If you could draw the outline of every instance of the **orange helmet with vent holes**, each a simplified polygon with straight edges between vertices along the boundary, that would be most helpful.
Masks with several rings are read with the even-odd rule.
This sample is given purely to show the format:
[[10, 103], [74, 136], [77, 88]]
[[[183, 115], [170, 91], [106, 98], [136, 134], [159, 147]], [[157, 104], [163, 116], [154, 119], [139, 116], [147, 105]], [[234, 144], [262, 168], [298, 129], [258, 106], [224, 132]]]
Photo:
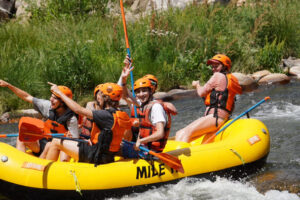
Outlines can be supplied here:
[[[64, 86], [60, 86], [62, 85], [58, 86], [58, 89], [64, 94], [68, 97], [72, 99], [73, 95], [71, 89], [67, 88], [69, 87]], [[58, 93], [52, 92], [53, 94], [59, 98], [61, 98], [60, 95], [56, 94]]]
[[95, 97], [97, 93], [100, 89], [100, 87], [104, 84], [100, 84], [96, 86], [94, 90], [94, 97]]
[[103, 84], [100, 84], [99, 86], [99, 90], [105, 95], [109, 96], [111, 100], [115, 101], [119, 101], [121, 99], [122, 95], [122, 87], [119, 85], [115, 83], [107, 83]]
[[136, 90], [140, 88], [150, 88], [152, 92], [152, 85], [150, 80], [146, 78], [142, 77], [144, 78], [141, 78], [135, 81], [134, 86], [134, 90]]
[[210, 65], [216, 63], [220, 63], [224, 65], [227, 69], [228, 70], [232, 69], [231, 68], [231, 62], [230, 58], [223, 54], [218, 54], [216, 55], [212, 58], [207, 61], [207, 65]]
[[157, 88], [158, 84], [158, 80], [155, 76], [151, 74], [148, 74], [146, 75], [142, 78], [146, 78], [150, 80], [151, 82], [152, 88], [151, 86], [152, 91], [152, 93], [153, 91], [154, 93]]

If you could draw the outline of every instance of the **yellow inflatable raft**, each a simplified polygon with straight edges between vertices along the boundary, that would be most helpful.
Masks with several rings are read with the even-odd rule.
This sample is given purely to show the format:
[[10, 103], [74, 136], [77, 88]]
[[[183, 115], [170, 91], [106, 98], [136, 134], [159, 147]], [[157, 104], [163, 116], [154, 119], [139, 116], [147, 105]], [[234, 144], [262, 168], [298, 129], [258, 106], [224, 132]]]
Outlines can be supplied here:
[[10, 199], [45, 199], [101, 199], [105, 197], [119, 195], [129, 191], [138, 191], [146, 186], [176, 181], [183, 177], [194, 176], [211, 176], [217, 174], [232, 174], [232, 172], [242, 175], [249, 170], [255, 169], [265, 163], [270, 148], [269, 133], [267, 128], [261, 121], [254, 119], [240, 119], [231, 125], [216, 137], [213, 143], [202, 145], [202, 137], [190, 143], [176, 142], [169, 139], [165, 151], [181, 160], [185, 173], [180, 173], [170, 168], [160, 161], [147, 161], [140, 159], [120, 159], [113, 163], [95, 166], [93, 164], [68, 162], [54, 162], [38, 158], [22, 152], [7, 144], [0, 142], [0, 194], [8, 195]]

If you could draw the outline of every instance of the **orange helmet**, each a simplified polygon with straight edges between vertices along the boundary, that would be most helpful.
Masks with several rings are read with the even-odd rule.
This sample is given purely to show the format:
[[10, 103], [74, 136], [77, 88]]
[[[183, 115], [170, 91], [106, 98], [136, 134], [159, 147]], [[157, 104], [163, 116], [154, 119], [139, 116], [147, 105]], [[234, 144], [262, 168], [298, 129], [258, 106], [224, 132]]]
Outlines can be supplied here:
[[[64, 94], [68, 97], [72, 99], [73, 95], [71, 89], [67, 88], [69, 87], [64, 86], [60, 86], [62, 85], [58, 86], [58, 89]], [[60, 98], [60, 95], [59, 95], [54, 92], [52, 92], [53, 94], [59, 98]]]
[[150, 80], [152, 85], [151, 90], [152, 88], [152, 92], [154, 92], [157, 88], [158, 84], [158, 80], [155, 76], [151, 74], [148, 74], [146, 75], [142, 78], [146, 78]]
[[109, 96], [111, 100], [115, 101], [119, 101], [121, 99], [122, 95], [122, 87], [120, 85], [113, 83], [107, 83], [103, 84], [100, 84], [99, 86], [99, 90], [105, 95]]
[[100, 86], [101, 88], [103, 84], [100, 84], [96, 86], [94, 90], [94, 96], [96, 96], [97, 92], [100, 90]]
[[153, 85], [152, 85], [150, 80], [147, 78], [143, 78], [145, 77], [141, 78], [135, 81], [134, 86], [134, 90], [138, 90], [136, 89], [147, 87], [145, 88], [150, 88], [152, 92], [152, 89]]
[[227, 66], [227, 70], [230, 70], [231, 68], [231, 62], [230, 58], [223, 54], [218, 54], [216, 55], [212, 58], [207, 61], [207, 65], [210, 65], [216, 63], [220, 63], [224, 65], [226, 68]]

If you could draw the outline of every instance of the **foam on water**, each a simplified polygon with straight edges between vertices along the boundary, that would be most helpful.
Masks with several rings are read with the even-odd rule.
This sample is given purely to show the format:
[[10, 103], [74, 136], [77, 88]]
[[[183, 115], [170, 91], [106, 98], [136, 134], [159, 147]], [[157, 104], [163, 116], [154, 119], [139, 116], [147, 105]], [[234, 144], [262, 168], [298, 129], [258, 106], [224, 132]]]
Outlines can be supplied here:
[[[275, 102], [270, 101], [270, 102], [265, 103], [260, 106], [260, 109], [256, 109], [256, 112], [251, 115], [252, 118], [262, 119], [266, 119], [270, 118], [274, 119], [287, 118], [293, 118], [296, 120], [300, 120], [300, 105], [295, 105], [291, 103], [282, 101], [278, 102], [274, 101]], [[254, 101], [253, 106], [255, 103]]]
[[298, 200], [300, 199], [296, 194], [290, 193], [286, 191], [270, 190], [263, 194], [257, 191], [255, 187], [249, 183], [243, 183], [240, 181], [236, 181], [230, 180], [223, 178], [217, 178], [217, 180], [213, 182], [206, 179], [186, 178], [174, 185], [172, 184], [156, 188], [151, 189], [143, 193], [136, 193], [120, 198], [123, 200], [153, 200], [151, 199], [160, 200], [167, 200], [165, 199], [180, 200], [184, 199], [187, 200], [239, 200], [243, 199], [252, 200]]

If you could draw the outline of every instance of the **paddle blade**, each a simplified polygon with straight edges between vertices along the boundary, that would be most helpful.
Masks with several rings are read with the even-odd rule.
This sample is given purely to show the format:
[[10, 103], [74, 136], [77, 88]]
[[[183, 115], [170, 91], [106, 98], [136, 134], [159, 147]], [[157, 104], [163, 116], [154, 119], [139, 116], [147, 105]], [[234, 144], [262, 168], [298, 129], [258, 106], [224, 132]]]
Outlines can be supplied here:
[[155, 156], [157, 157], [163, 162], [170, 167], [182, 173], [184, 173], [184, 171], [181, 161], [177, 158], [169, 154], [165, 153], [156, 153], [152, 151], [149, 151], [150, 154]]
[[20, 141], [28, 142], [32, 142], [41, 139], [44, 131], [44, 122], [41, 120], [35, 118], [27, 117], [22, 117], [19, 122], [19, 137]]

